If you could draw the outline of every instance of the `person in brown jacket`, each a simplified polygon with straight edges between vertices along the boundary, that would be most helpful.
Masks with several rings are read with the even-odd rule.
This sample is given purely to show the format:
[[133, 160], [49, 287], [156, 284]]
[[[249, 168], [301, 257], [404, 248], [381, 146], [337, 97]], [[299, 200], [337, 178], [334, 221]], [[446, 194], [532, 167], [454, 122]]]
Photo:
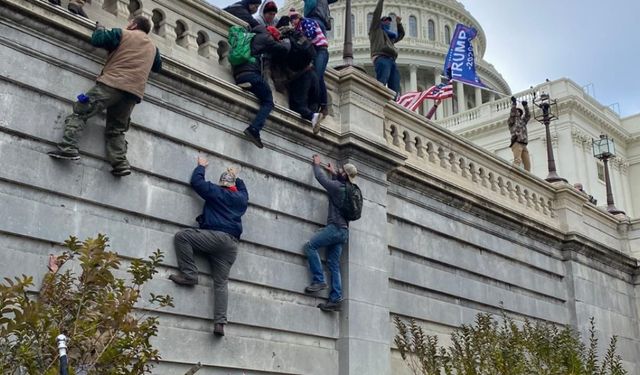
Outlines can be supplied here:
[[78, 95], [78, 100], [73, 107], [73, 113], [65, 119], [64, 135], [56, 150], [47, 154], [56, 159], [79, 160], [78, 141], [88, 118], [92, 117], [106, 110], [106, 126], [105, 133], [107, 158], [113, 168], [111, 172], [114, 176], [125, 176], [131, 173], [129, 164], [126, 158], [127, 144], [124, 134], [129, 128], [130, 116], [134, 106], [142, 100], [149, 71], [159, 72], [162, 64], [159, 51], [148, 36], [152, 24], [146, 17], [138, 16], [129, 22], [125, 30], [117, 28], [108, 30], [99, 25], [93, 34], [91, 42], [95, 46], [107, 49], [109, 53], [106, 63], [94, 87], [84, 94]]
[[529, 153], [527, 148], [528, 138], [527, 124], [530, 119], [530, 114], [527, 101], [521, 101], [524, 111], [517, 107], [517, 102], [516, 98], [512, 96], [511, 99], [512, 104], [508, 124], [511, 136], [510, 144], [514, 157], [513, 165], [518, 166], [523, 164], [526, 171], [531, 171], [531, 165]]

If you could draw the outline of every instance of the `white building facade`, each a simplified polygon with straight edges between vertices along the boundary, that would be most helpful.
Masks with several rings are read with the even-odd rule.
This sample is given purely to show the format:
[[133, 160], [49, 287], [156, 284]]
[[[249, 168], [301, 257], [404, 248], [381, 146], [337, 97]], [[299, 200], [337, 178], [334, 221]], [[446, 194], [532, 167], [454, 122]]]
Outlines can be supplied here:
[[[486, 48], [486, 36], [480, 24], [457, 0], [387, 0], [383, 10], [383, 15], [401, 16], [406, 35], [402, 41], [397, 44], [399, 51], [397, 62], [401, 75], [401, 92], [424, 90], [440, 82], [443, 64], [453, 31], [458, 23], [472, 26], [478, 30], [478, 35], [474, 41], [478, 74], [487, 86], [499, 92], [511, 93], [509, 86], [500, 73], [489, 63], [483, 59]], [[374, 9], [377, 4], [376, 0], [352, 0], [353, 64], [364, 68], [370, 75], [375, 76], [370, 55], [370, 46], [368, 31]], [[496, 94], [458, 83], [454, 86], [455, 98], [444, 103], [435, 116], [440, 119], [493, 100]], [[344, 40], [345, 2], [340, 1], [331, 5], [331, 12], [333, 28], [328, 32], [330, 59], [329, 66], [341, 65]], [[288, 0], [282, 9], [287, 10], [292, 6], [301, 11], [303, 2]], [[428, 100], [419, 111], [424, 114], [428, 111], [433, 102]], [[459, 100], [463, 96], [465, 100]]]
[[[530, 108], [534, 109], [532, 92], [547, 93], [558, 102], [558, 120], [551, 122], [551, 138], [558, 174], [572, 184], [579, 182], [583, 184], [584, 190], [596, 198], [599, 206], [606, 206], [606, 194], [603, 163], [594, 157], [592, 151], [592, 141], [604, 133], [614, 140], [616, 147], [616, 157], [609, 161], [609, 168], [614, 198], [616, 207], [625, 211], [628, 216], [637, 217], [640, 212], [640, 201], [637, 197], [637, 187], [640, 182], [640, 114], [623, 118], [585, 93], [581, 86], [569, 79], [563, 78], [536, 86], [534, 89], [516, 94], [519, 107], [521, 100], [528, 100]], [[442, 126], [464, 137], [485, 148], [506, 160], [512, 161], [513, 157], [509, 147], [510, 137], [507, 122], [509, 116], [510, 102], [509, 98], [503, 98], [446, 118], [437, 122]], [[548, 173], [545, 130], [543, 125], [532, 118], [528, 125], [529, 135], [529, 150], [532, 161], [532, 173], [544, 179]]]

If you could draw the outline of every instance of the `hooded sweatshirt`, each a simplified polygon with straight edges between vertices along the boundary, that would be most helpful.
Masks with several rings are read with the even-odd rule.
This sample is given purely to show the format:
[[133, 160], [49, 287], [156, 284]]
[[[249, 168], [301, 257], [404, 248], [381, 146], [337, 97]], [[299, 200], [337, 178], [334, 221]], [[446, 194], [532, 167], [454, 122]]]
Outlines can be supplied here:
[[285, 45], [275, 40], [271, 34], [267, 31], [266, 27], [262, 25], [259, 25], [252, 30], [255, 34], [251, 42], [251, 54], [255, 57], [256, 61], [253, 63], [247, 63], [232, 67], [234, 77], [238, 77], [240, 74], [247, 73], [256, 73], [261, 74], [262, 70], [261, 55], [266, 54], [285, 54], [288, 52]]
[[[379, 56], [386, 56], [396, 60], [398, 53], [395, 44], [404, 38], [405, 33], [402, 23], [397, 24], [398, 35], [392, 39], [389, 34], [382, 26], [381, 18], [382, 14], [384, 0], [379, 0], [373, 14], [369, 32], [370, 45], [371, 55], [374, 59]], [[391, 34], [395, 34], [392, 31]]]
[[241, 0], [223, 9], [225, 11], [244, 21], [249, 24], [249, 30], [260, 24], [252, 15], [249, 9], [249, 4], [260, 4], [260, 0]]
[[267, 26], [276, 26], [280, 18], [276, 15], [271, 23], [267, 22], [264, 17], [264, 10], [265, 6], [269, 3], [272, 3], [275, 7], [276, 3], [272, 0], [265, 0], [260, 6], [257, 12], [253, 17], [262, 25]]
[[338, 0], [304, 0], [304, 6], [303, 13], [304, 17], [312, 18], [321, 20], [325, 25], [327, 30], [331, 30], [330, 14], [329, 5], [336, 2]]

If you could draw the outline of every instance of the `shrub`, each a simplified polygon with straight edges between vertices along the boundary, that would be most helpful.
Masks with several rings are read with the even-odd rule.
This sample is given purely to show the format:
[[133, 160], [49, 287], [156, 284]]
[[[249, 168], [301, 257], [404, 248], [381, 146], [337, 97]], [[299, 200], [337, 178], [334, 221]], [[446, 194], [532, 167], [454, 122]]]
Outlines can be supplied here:
[[[58, 373], [58, 354], [55, 339], [61, 332], [70, 338], [68, 360], [71, 375], [81, 370], [88, 374], [117, 375], [150, 373], [152, 367], [160, 358], [158, 350], [153, 347], [150, 341], [158, 333], [158, 317], [147, 316], [135, 306], [143, 301], [142, 288], [156, 273], [163, 256], [159, 249], [145, 261], [138, 259], [132, 260], [127, 270], [127, 281], [114, 275], [120, 267], [120, 259], [115, 252], [107, 251], [108, 239], [104, 234], [81, 242], [71, 236], [65, 243], [66, 250], [58, 258], [58, 266], [73, 258], [77, 260], [78, 274], [70, 266], [62, 273], [54, 263], [53, 272], [46, 274], [38, 295], [28, 293], [28, 289], [33, 286], [33, 278], [25, 276], [7, 279], [0, 286], [0, 374], [18, 374], [23, 373], [52, 375]], [[161, 307], [173, 306], [171, 296], [150, 294], [149, 304]]]
[[603, 359], [599, 361], [597, 357], [597, 341], [594, 318], [590, 322], [589, 348], [582, 342], [579, 334], [569, 326], [559, 327], [550, 323], [525, 321], [521, 326], [504, 315], [501, 324], [489, 314], [479, 314], [473, 325], [464, 325], [454, 330], [451, 336], [451, 346], [445, 348], [439, 345], [437, 336], [427, 335], [414, 319], [406, 323], [396, 316], [394, 322], [398, 332], [395, 337], [394, 341], [403, 359], [415, 375], [504, 375], [623, 375], [627, 373], [622, 366], [620, 357], [616, 352], [617, 339], [614, 335]]

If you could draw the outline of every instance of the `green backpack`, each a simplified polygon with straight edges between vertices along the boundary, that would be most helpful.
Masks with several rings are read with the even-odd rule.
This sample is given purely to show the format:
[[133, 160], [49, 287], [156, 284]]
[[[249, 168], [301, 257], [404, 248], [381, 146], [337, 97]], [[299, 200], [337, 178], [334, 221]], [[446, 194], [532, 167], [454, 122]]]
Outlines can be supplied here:
[[255, 34], [247, 31], [244, 27], [234, 25], [230, 27], [228, 35], [228, 42], [230, 46], [230, 51], [228, 56], [228, 60], [231, 65], [235, 66], [247, 63], [255, 63], [256, 59], [251, 54], [251, 42]]

